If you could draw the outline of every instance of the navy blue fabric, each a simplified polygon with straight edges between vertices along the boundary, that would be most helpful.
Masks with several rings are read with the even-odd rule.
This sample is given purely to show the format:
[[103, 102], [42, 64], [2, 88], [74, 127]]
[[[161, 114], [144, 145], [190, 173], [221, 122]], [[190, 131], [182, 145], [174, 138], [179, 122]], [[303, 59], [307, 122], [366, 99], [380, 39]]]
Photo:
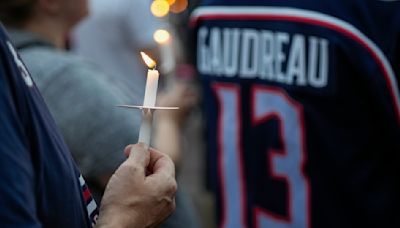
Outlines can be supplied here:
[[91, 227], [79, 180], [80, 175], [64, 142], [56, 127], [54, 122], [34, 84], [30, 86], [28, 75], [25, 81], [22, 75], [23, 67], [17, 65], [7, 36], [1, 27], [0, 32], [0, 88], [0, 227]]
[[[365, 47], [354, 39], [341, 32], [322, 25], [285, 20], [252, 19], [205, 17], [199, 19], [194, 26], [194, 43], [198, 44], [199, 28], [206, 28], [209, 34], [205, 44], [210, 46], [209, 37], [212, 28], [244, 29], [267, 30], [273, 33], [282, 32], [289, 34], [291, 40], [297, 33], [306, 38], [306, 43], [310, 37], [318, 37], [329, 40], [328, 81], [326, 86], [319, 88], [282, 83], [275, 80], [262, 79], [258, 76], [245, 78], [237, 74], [229, 76], [200, 72], [204, 93], [204, 104], [207, 128], [210, 185], [217, 194], [219, 225], [223, 214], [221, 184], [222, 179], [219, 175], [219, 151], [218, 118], [221, 111], [213, 85], [217, 83], [231, 83], [240, 88], [241, 126], [240, 138], [242, 139], [243, 175], [246, 203], [245, 213], [247, 227], [256, 227], [253, 211], [255, 207], [262, 208], [282, 217], [287, 217], [287, 183], [272, 178], [268, 161], [269, 150], [282, 150], [283, 144], [279, 136], [280, 128], [279, 119], [273, 118], [255, 126], [251, 119], [251, 89], [258, 85], [278, 89], [302, 106], [304, 112], [305, 150], [307, 159], [303, 171], [310, 184], [310, 227], [400, 227], [399, 205], [400, 179], [400, 140], [399, 115], [389, 84], [372, 55]], [[398, 83], [400, 72], [400, 1], [387, 2], [375, 0], [325, 0], [321, 1], [303, 0], [270, 1], [250, 0], [204, 0], [201, 6], [264, 6], [287, 7], [294, 9], [303, 9], [331, 16], [351, 24], [380, 48], [388, 60], [397, 78], [394, 87], [398, 89]], [[292, 40], [283, 49], [288, 54]]]

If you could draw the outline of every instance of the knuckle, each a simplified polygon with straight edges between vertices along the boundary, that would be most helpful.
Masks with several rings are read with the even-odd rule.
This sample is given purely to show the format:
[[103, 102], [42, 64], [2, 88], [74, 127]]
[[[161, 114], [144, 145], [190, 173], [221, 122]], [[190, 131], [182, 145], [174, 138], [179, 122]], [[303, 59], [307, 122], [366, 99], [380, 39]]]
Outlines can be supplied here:
[[175, 195], [176, 191], [177, 193], [178, 187], [177, 183], [175, 179], [176, 178], [170, 177], [169, 177], [167, 183], [165, 190], [166, 190], [166, 194], [169, 195]]
[[139, 166], [135, 164], [133, 164], [129, 166], [129, 171], [132, 173], [137, 173], [141, 170]]
[[155, 192], [157, 195], [173, 199], [178, 189], [177, 183], [175, 179], [175, 178], [166, 175], [162, 178], [163, 180], [161, 185], [161, 182], [158, 182], [158, 186], [161, 188], [158, 188]]
[[173, 211], [175, 210], [176, 206], [176, 204], [175, 197], [164, 197], [163, 200], [165, 202], [165, 206], [168, 210], [172, 212]]
[[127, 155], [127, 157], [130, 156], [131, 153], [131, 149], [134, 147], [131, 145], [127, 145], [124, 149], [124, 151], [123, 151], [126, 157]]
[[175, 178], [173, 178], [170, 189], [172, 191], [170, 192], [176, 193], [178, 190], [178, 186], [176, 181]]
[[127, 151], [131, 149], [132, 145], [127, 145], [124, 149], [124, 151]]
[[129, 173], [136, 173], [140, 171], [140, 167], [136, 164], [132, 163], [128, 163], [127, 162], [123, 163], [120, 167], [121, 171]]
[[170, 206], [169, 207], [171, 208], [169, 208], [171, 212], [175, 211], [176, 207], [176, 203], [174, 198], [173, 201], [169, 204]]

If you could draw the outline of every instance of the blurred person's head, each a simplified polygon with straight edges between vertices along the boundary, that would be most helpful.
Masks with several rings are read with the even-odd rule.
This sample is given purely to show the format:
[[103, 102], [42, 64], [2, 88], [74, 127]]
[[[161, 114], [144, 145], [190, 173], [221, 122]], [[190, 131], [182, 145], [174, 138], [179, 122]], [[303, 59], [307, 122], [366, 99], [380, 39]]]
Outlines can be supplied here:
[[31, 16], [33, 9], [34, 3], [35, 5], [36, 0], [4, 0], [0, 1], [0, 20], [7, 25], [14, 26], [23, 26], [23, 25]]
[[88, 14], [88, 0], [0, 0], [0, 19], [6, 26], [25, 29], [45, 35], [45, 33], [62, 33], [64, 34], [68, 32], [82, 19]]
[[26, 25], [29, 21], [34, 20], [38, 18], [47, 18], [58, 21], [68, 27], [72, 27], [73, 26], [87, 15], [88, 11], [88, 0], [0, 0], [0, 20], [4, 22], [5, 24], [18, 27]]

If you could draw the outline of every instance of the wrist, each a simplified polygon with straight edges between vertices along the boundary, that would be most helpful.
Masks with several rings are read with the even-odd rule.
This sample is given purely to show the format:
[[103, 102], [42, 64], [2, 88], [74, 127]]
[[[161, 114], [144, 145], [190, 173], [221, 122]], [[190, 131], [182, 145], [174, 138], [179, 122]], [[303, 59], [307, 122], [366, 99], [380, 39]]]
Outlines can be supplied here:
[[136, 214], [137, 213], [131, 213], [127, 214], [127, 211], [132, 211], [130, 210], [124, 210], [120, 208], [101, 208], [99, 215], [99, 218], [95, 227], [96, 228], [138, 228], [145, 227], [145, 225], [144, 225]]
[[157, 120], [157, 126], [160, 127], [168, 129], [180, 129], [182, 125], [181, 119], [174, 116], [166, 115], [164, 116], [159, 116], [159, 118]]

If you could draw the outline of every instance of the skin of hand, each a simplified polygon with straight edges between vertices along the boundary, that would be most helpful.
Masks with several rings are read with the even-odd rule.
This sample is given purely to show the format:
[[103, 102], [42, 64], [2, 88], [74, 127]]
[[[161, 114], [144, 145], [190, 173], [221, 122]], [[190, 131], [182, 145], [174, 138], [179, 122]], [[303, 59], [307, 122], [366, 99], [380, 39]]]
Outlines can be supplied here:
[[166, 155], [151, 148], [146, 150], [144, 144], [138, 144], [126, 146], [124, 153], [129, 157], [116, 171], [111, 178], [106, 188], [101, 204], [99, 217], [96, 228], [111, 227], [116, 227], [120, 228], [125, 227], [156, 227], [166, 219], [175, 209], [175, 194], [177, 190], [177, 186], [175, 178], [175, 168], [171, 159]]

